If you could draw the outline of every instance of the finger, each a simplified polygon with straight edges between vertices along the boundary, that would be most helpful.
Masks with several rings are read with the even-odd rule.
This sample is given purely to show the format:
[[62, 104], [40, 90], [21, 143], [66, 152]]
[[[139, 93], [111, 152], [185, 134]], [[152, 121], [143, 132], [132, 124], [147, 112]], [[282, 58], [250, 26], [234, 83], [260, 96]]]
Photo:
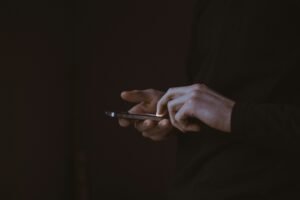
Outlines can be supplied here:
[[167, 105], [169, 101], [188, 92], [192, 89], [192, 86], [186, 86], [182, 87], [170, 88], [161, 98], [158, 102], [157, 104], [156, 115], [161, 116], [165, 115], [166, 113]]
[[139, 120], [135, 122], [135, 128], [140, 132], [142, 132], [149, 131], [157, 126], [157, 122], [150, 120], [148, 120], [142, 121]]
[[166, 128], [172, 128], [172, 124], [171, 124], [170, 120], [166, 119], [164, 119], [160, 121], [159, 120], [158, 127], [163, 129]]
[[[143, 107], [144, 106], [139, 104], [134, 106], [128, 111], [128, 113], [137, 114], [141, 114], [146, 113], [145, 108]], [[132, 120], [124, 119], [122, 118], [117, 121], [119, 121], [119, 125], [123, 127], [127, 127], [134, 123], [134, 121]]]
[[143, 132], [144, 133], [142, 133], [144, 137], [147, 137], [153, 140], [161, 140], [161, 139], [166, 137], [172, 129], [173, 127], [171, 123], [168, 119], [163, 119], [165, 120], [162, 120], [153, 128]]
[[200, 124], [199, 124], [195, 122], [191, 122], [191, 120], [187, 120], [192, 117], [193, 117], [191, 107], [190, 105], [184, 104], [178, 112], [176, 113], [175, 118], [176, 121], [178, 126], [180, 127], [183, 132], [191, 131], [196, 132], [201, 130]]
[[169, 118], [172, 125], [178, 129], [179, 129], [181, 128], [177, 126], [176, 122], [174, 117], [175, 117], [177, 109], [175, 103], [174, 104], [175, 100], [171, 100], [173, 101], [168, 102], [167, 108], [168, 107]]
[[168, 102], [174, 98], [176, 93], [175, 91], [177, 91], [177, 88], [172, 88], [168, 90], [161, 98], [158, 102], [157, 104], [156, 115], [159, 116], [164, 116], [167, 112], [167, 106]]
[[192, 117], [191, 112], [190, 114], [190, 109], [192, 109], [191, 106], [190, 106], [186, 104], [185, 103], [177, 113], [176, 112], [175, 119], [176, 121], [184, 126], [185, 126], [185, 125], [187, 122], [188, 118]]
[[170, 121], [171, 120], [165, 119], [163, 120], [161, 120], [158, 124], [157, 122], [156, 126], [151, 129], [144, 131], [145, 134], [152, 137], [155, 136], [163, 136], [167, 134], [173, 127]]
[[190, 97], [190, 93], [187, 94], [182, 96], [181, 96], [168, 102], [168, 107], [169, 117], [173, 125], [174, 126], [179, 129], [181, 130], [180, 124], [178, 124], [176, 118], [175, 120], [175, 116], [177, 112], [184, 104]]
[[158, 123], [158, 127], [160, 130], [164, 130], [164, 131], [166, 134], [170, 132], [171, 131], [173, 127], [170, 121], [171, 120], [165, 119], [163, 120], [162, 120]]
[[131, 91], [123, 91], [121, 94], [121, 98], [125, 100], [126, 101], [133, 103], [147, 102], [151, 101], [151, 95], [148, 93], [144, 91], [138, 90], [133, 90]]
[[131, 125], [129, 124], [133, 123], [128, 120], [124, 119], [119, 119], [118, 121], [120, 126], [123, 127], [127, 127]]

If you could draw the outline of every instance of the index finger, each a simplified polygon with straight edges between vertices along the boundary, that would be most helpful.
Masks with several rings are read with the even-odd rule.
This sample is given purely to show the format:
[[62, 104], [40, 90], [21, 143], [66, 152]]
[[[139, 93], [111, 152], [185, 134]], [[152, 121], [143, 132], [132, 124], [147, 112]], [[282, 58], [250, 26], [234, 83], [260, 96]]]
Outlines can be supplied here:
[[181, 95], [186, 93], [189, 86], [186, 86], [184, 87], [170, 88], [161, 98], [158, 102], [157, 105], [156, 115], [159, 116], [164, 116], [166, 113], [167, 109], [167, 105], [169, 101]]
[[145, 92], [140, 90], [133, 90], [131, 91], [123, 91], [121, 94], [121, 98], [127, 101], [132, 103], [149, 102], [151, 100], [151, 96]]

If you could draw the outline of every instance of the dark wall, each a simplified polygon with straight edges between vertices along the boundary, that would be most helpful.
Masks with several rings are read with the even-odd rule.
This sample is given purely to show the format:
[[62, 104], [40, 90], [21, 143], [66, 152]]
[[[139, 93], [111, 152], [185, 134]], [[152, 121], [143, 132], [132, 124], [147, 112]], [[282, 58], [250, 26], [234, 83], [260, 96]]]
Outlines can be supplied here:
[[189, 17], [190, 6], [188, 2], [178, 1], [119, 1], [117, 5], [113, 2], [91, 7], [90, 16], [94, 21], [91, 27], [94, 31], [91, 38], [96, 38], [92, 41], [93, 45], [92, 63], [90, 80], [91, 90], [90, 103], [92, 119], [90, 123], [92, 128], [89, 148], [91, 159], [90, 171], [95, 175], [92, 179], [92, 193], [95, 200], [108, 195], [113, 199], [164, 199], [164, 192], [174, 169], [175, 144], [174, 140], [158, 143], [145, 139], [133, 129], [126, 130], [118, 127], [116, 121], [102, 117], [104, 110], [123, 110], [130, 105], [121, 102], [119, 95], [122, 90], [153, 88], [162, 89], [184, 83], [184, 68], [190, 22]]
[[166, 88], [184, 83], [184, 68], [191, 21], [191, 3], [187, 1], [88, 1], [75, 2], [59, 1], [32, 1], [7, 2], [2, 6], [1, 19], [0, 48], [1, 90], [4, 98], [0, 98], [4, 124], [1, 129], [1, 147], [2, 151], [1, 184], [0, 196], [9, 199], [27, 200], [48, 199], [164, 199], [165, 191], [174, 170], [176, 142], [174, 138], [166, 142], [155, 143], [145, 139], [132, 128], [124, 129], [120, 128], [115, 120], [104, 117], [104, 110], [126, 110], [131, 106], [121, 101], [119, 95], [122, 90], [152, 88]]
[[5, 148], [2, 152], [4, 156], [1, 162], [1, 176], [5, 179], [0, 178], [2, 185], [0, 192], [1, 199], [62, 199], [70, 196], [70, 170], [71, 166], [70, 137], [69, 107], [70, 97], [68, 75], [70, 60], [70, 50], [67, 46], [69, 41], [65, 36], [67, 30], [65, 14], [66, 10], [60, 2], [22, 1], [1, 1], [1, 12], [0, 54], [1, 82], [1, 98], [4, 102], [1, 106], [3, 116], [1, 130], [1, 134], [4, 139], [0, 141], [1, 146]]

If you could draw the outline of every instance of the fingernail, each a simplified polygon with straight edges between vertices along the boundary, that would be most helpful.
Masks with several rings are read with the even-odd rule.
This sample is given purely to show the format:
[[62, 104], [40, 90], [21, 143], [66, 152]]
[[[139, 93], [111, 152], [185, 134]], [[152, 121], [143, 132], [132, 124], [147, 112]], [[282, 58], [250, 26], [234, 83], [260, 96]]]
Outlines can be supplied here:
[[166, 114], [165, 113], [157, 112], [156, 115], [158, 117], [162, 117]]
[[159, 111], [157, 111], [156, 114], [156, 116], [160, 117], [164, 116], [162, 114], [161, 115]]

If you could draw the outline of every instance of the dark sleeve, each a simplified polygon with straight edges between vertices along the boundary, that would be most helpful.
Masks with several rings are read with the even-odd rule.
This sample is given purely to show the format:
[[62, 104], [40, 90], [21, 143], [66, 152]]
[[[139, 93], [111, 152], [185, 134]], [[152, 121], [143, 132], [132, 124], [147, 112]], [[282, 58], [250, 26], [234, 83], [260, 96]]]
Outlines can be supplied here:
[[252, 142], [262, 144], [268, 147], [281, 148], [296, 149], [300, 150], [300, 107], [291, 105], [263, 104], [240, 103], [236, 103], [233, 109], [232, 116], [231, 124], [232, 128], [232, 135], [240, 139], [247, 140], [248, 142]]
[[205, 9], [207, 6], [209, 2], [209, 0], [193, 0], [192, 19], [191, 27], [190, 31], [189, 44], [187, 55], [185, 63], [186, 63], [186, 66], [187, 84], [190, 84], [194, 83], [194, 77], [193, 77], [195, 74], [199, 69], [193, 69], [192, 65], [194, 57], [195, 57], [199, 56], [196, 51], [197, 45], [197, 39], [198, 35], [197, 31], [198, 27], [198, 21], [202, 13]]

